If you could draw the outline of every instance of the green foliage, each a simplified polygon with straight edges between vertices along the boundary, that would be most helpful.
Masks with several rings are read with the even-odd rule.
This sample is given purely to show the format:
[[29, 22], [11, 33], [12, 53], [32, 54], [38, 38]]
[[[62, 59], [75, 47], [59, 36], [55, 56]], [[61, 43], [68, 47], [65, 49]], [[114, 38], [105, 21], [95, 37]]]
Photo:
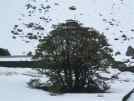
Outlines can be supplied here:
[[48, 86], [48, 91], [52, 93], [56, 93], [60, 94], [64, 92], [64, 87], [59, 85], [53, 85], [49, 87]]
[[[96, 71], [100, 69], [101, 68], [105, 68], [113, 64], [114, 60], [112, 57], [112, 49], [110, 49], [106, 39], [104, 35], [100, 33], [93, 28], [84, 27], [79, 23], [76, 21], [72, 20], [68, 20], [64, 23], [61, 23], [57, 25], [53, 26], [53, 30], [42, 40], [40, 42], [36, 51], [35, 59], [36, 58], [41, 59], [41, 61], [43, 61], [46, 72], [45, 72], [49, 79], [52, 85], [52, 90], [56, 91], [59, 90], [67, 92], [81, 92], [84, 88], [84, 92], [90, 92], [91, 85], [94, 85], [99, 86], [94, 81], [93, 79], [96, 75]], [[95, 87], [98, 88], [100, 87]]]

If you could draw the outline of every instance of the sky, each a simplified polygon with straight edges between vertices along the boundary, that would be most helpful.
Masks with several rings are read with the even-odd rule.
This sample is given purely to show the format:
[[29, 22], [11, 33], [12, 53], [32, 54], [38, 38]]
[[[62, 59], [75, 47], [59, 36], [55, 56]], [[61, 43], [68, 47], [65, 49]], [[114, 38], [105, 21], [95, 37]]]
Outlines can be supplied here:
[[[62, 22], [67, 19], [74, 19], [78, 20], [86, 26], [94, 27], [95, 28], [101, 32], [105, 32], [104, 33], [108, 39], [108, 40], [115, 52], [120, 51], [122, 55], [122, 58], [124, 58], [126, 50], [129, 45], [134, 46], [134, 33], [130, 31], [134, 26], [134, 19], [133, 21], [134, 15], [134, 1], [132, 0], [51, 0], [51, 2], [60, 2], [58, 6], [52, 9], [49, 15], [52, 19], [53, 17], [52, 23], [56, 24], [60, 22]], [[16, 55], [28, 52], [29, 51], [34, 49], [37, 44], [33, 43], [26, 44], [22, 41], [18, 40], [14, 40], [12, 39], [12, 35], [10, 32], [13, 26], [17, 23], [19, 16], [23, 13], [24, 7], [24, 0], [1, 0], [0, 3], [0, 14], [1, 12], [0, 21], [0, 47], [2, 47], [8, 49], [11, 53]], [[77, 10], [75, 11], [71, 11], [67, 8], [71, 6], [76, 6]], [[129, 39], [129, 40], [124, 41], [121, 36], [124, 34], [127, 35]], [[109, 25], [110, 20], [116, 20], [111, 22], [115, 23], [114, 24], [114, 26]], [[116, 41], [113, 39], [118, 38], [121, 40]], [[33, 17], [33, 21], [35, 20]], [[109, 30], [105, 29], [109, 28]], [[29, 19], [25, 20], [28, 21], [28, 20]]]

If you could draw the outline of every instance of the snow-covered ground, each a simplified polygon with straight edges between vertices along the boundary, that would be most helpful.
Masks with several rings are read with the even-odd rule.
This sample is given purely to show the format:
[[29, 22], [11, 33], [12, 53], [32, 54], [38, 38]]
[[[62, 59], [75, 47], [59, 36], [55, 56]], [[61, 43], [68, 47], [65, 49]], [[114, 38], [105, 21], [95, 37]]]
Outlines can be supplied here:
[[[31, 6], [36, 6], [40, 8], [40, 5], [43, 1], [43, 6], [46, 6], [51, 5], [50, 10], [47, 14], [41, 11], [43, 13], [38, 13], [38, 11], [34, 12], [33, 16], [28, 16], [27, 11], [21, 12], [25, 15], [20, 15], [21, 19], [21, 22], [20, 20], [16, 23], [21, 24], [22, 22], [22, 26], [32, 21], [36, 23], [38, 23], [37, 22], [43, 26], [45, 26], [45, 32], [40, 32], [45, 34], [48, 33], [51, 29], [52, 31], [52, 25], [54, 24], [58, 25], [56, 24], [63, 22], [68, 19], [72, 19], [77, 20], [84, 24], [84, 26], [94, 27], [97, 30], [102, 33], [104, 33], [110, 45], [113, 50], [113, 56], [114, 56], [116, 60], [123, 61], [129, 61], [127, 65], [134, 65], [134, 59], [132, 59], [132, 57], [126, 55], [127, 48], [130, 46], [134, 47], [134, 22], [133, 17], [134, 19], [134, 11], [133, 13], [134, 5], [133, 7], [134, 1], [132, 0], [45, 0], [49, 2], [45, 3], [44, 4], [44, 0], [27, 0], [27, 5], [29, 2], [33, 5]], [[43, 19], [38, 19], [41, 17], [48, 17], [52, 20], [49, 24], [45, 24]], [[31, 29], [29, 30], [22, 27], [25, 30], [24, 33], [31, 32]], [[77, 9], [76, 10], [72, 10], [68, 9], [72, 6], [73, 6]], [[55, 3], [59, 3], [56, 6]], [[37, 2], [34, 1], [39, 1]]]
[[32, 57], [28, 56], [0, 56], [0, 61], [32, 61]]
[[[94, 94], [87, 94], [89, 93], [83, 94], [67, 94], [55, 96], [51, 96], [48, 92], [42, 91], [43, 90], [32, 89], [28, 87], [27, 82], [34, 76], [36, 76], [36, 78], [41, 78], [41, 75], [38, 75], [36, 71], [29, 69], [16, 69], [12, 68], [0, 67], [0, 101], [82, 101], [80, 100], [87, 101], [121, 101], [124, 95], [125, 95], [131, 90], [134, 88], [134, 74], [129, 72], [121, 72], [117, 70], [109, 69], [108, 73], [102, 73], [103, 76], [110, 77], [113, 75], [118, 74], [118, 79], [114, 79], [109, 81], [110, 86], [111, 84], [111, 89], [107, 92], [109, 93], [104, 93], [98, 94], [100, 93]], [[44, 79], [46, 79], [45, 77]]]
[[[134, 22], [133, 17], [134, 19], [134, 14], [133, 10], [134, 8], [133, 3], [134, 5], [134, 0], [12, 0], [13, 1], [5, 0], [1, 0], [0, 3], [0, 10], [1, 14], [0, 19], [0, 24], [1, 28], [0, 32], [1, 34], [0, 47], [7, 48], [13, 54], [20, 54], [24, 53], [25, 54], [30, 51], [35, 49], [35, 48], [38, 43], [34, 42], [25, 44], [22, 41], [18, 40], [12, 40], [10, 32], [13, 26], [14, 25], [22, 23], [23, 26], [23, 20], [27, 23], [33, 21], [40, 23], [44, 25], [44, 20], [40, 19], [38, 19], [39, 15], [38, 13], [34, 14], [34, 16], [30, 17], [22, 15], [28, 12], [23, 10], [25, 10], [25, 3], [27, 3], [32, 2], [33, 6], [36, 5], [40, 5], [40, 1], [44, 2], [45, 1], [50, 1], [50, 4], [52, 3], [52, 7], [50, 11], [46, 17], [49, 16], [53, 19], [52, 23], [55, 24], [59, 24], [57, 23], [62, 22], [68, 19], [74, 19], [79, 21], [85, 25], [86, 26], [93, 27], [99, 31], [104, 33], [106, 36], [114, 51], [114, 57], [118, 60], [125, 61], [129, 59], [132, 62], [134, 62], [134, 59], [131, 59], [131, 57], [127, 57], [126, 54], [127, 47], [130, 46], [134, 47], [134, 29], [133, 31], [134, 26]], [[71, 6], [75, 6], [77, 10], [73, 11], [72, 11], [68, 9]], [[59, 5], [54, 7], [54, 3], [59, 3]], [[116, 57], [115, 55], [116, 51], [121, 53], [117, 55]], [[130, 65], [134, 65], [134, 63], [129, 63]], [[44, 3], [48, 6], [49, 3]], [[125, 34], [127, 38], [123, 37]], [[39, 2], [36, 4], [35, 1]], [[21, 15], [23, 17], [20, 19]], [[45, 32], [43, 31], [43, 33], [47, 33]], [[43, 15], [44, 17], [44, 12]], [[36, 21], [39, 20], [41, 21]]]

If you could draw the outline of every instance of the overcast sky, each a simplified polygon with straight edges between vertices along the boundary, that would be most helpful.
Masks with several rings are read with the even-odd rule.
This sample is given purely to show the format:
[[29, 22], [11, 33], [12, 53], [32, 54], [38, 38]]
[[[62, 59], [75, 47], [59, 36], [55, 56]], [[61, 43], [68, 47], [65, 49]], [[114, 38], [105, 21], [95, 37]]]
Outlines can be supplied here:
[[[56, 18], [52, 21], [56, 23], [60, 21], [61, 22], [66, 19], [75, 18], [79, 20], [89, 26], [94, 27], [98, 30], [102, 32], [109, 33], [113, 33], [113, 34], [106, 36], [110, 38], [111, 37], [115, 37], [114, 33], [120, 33], [115, 35], [119, 37], [120, 37], [121, 33], [118, 32], [123, 29], [124, 33], [129, 33], [130, 28], [134, 28], [134, 19], [133, 21], [134, 15], [134, 0], [123, 0], [123, 2], [119, 0], [51, 0], [54, 1], [61, 1], [59, 9], [58, 7], [51, 12], [50, 15], [51, 17]], [[0, 47], [8, 49], [13, 54], [22, 54], [23, 52], [27, 52], [34, 48], [35, 46], [35, 44], [25, 44], [24, 42], [12, 39], [12, 36], [10, 32], [14, 24], [15, 25], [17, 23], [19, 15], [23, 12], [24, 8], [24, 0], [1, 0], [0, 3]], [[120, 26], [119, 27], [115, 26], [112, 26], [112, 27], [102, 21], [103, 18], [107, 18], [109, 20], [113, 18], [114, 18], [118, 21], [114, 22], [120, 24]], [[77, 7], [77, 11], [69, 11], [68, 9], [69, 5], [73, 5]], [[116, 42], [115, 45], [115, 46], [117, 50], [120, 50], [120, 46], [119, 48]], [[107, 31], [104, 29], [106, 28], [109, 27], [110, 29], [111, 30]], [[111, 42], [115, 40], [110, 40]], [[102, 16], [99, 15], [103, 14], [102, 15]], [[130, 33], [131, 35], [133, 34], [131, 33]]]

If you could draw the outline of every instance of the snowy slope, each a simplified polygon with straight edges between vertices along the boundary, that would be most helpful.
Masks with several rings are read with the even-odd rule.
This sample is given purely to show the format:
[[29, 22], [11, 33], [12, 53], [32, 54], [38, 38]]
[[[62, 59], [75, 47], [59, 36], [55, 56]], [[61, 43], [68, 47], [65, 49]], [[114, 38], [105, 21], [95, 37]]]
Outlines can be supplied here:
[[[0, 67], [0, 82], [1, 80], [0, 87], [0, 100], [3, 101], [83, 101], [121, 101], [121, 100], [125, 94], [126, 95], [134, 86], [133, 84], [134, 82], [134, 74], [129, 72], [125, 72], [121, 73], [120, 71], [111, 69], [109, 71], [110, 74], [106, 73], [103, 73], [104, 77], [106, 75], [110, 75], [112, 76], [113, 74], [120, 73], [118, 77], [120, 78], [118, 79], [114, 79], [109, 81], [110, 86], [111, 84], [111, 88], [108, 92], [110, 93], [104, 93], [98, 94], [100, 93], [94, 94], [66, 94], [62, 95], [52, 96], [47, 92], [40, 90], [32, 89], [28, 87], [26, 83], [32, 78], [33, 78], [33, 75], [38, 77], [35, 78], [40, 78], [41, 76], [42, 75], [38, 75], [36, 71], [29, 69], [18, 69], [10, 68]], [[46, 79], [45, 77], [44, 79]]]
[[[134, 60], [129, 57], [126, 56], [126, 51], [128, 47], [130, 45], [134, 47], [134, 34], [133, 36], [134, 30], [134, 19], [133, 21], [134, 15], [133, 8], [134, 1], [132, 0], [51, 0], [47, 3], [44, 4], [46, 5], [50, 4], [52, 8], [51, 8], [49, 13], [45, 16], [49, 16], [52, 20], [52, 22], [50, 23], [45, 31], [45, 33], [49, 31], [51, 28], [51, 24], [56, 24], [60, 22], [62, 22], [68, 19], [72, 19], [77, 20], [84, 24], [84, 26], [94, 27], [95, 28], [99, 31], [105, 34], [110, 44], [114, 51], [114, 57], [118, 60], [125, 61], [129, 59], [130, 59], [130, 62], [133, 62]], [[39, 22], [41, 24], [45, 23], [42, 20], [38, 19], [39, 15], [38, 13], [36, 14], [35, 12], [35, 15], [31, 17], [26, 16], [23, 20], [24, 22], [33, 21]], [[33, 5], [40, 5], [41, 2], [35, 3], [35, 1], [33, 0], [31, 0]], [[76, 7], [76, 10], [70, 10], [69, 7], [70, 7], [72, 6]], [[121, 54], [116, 56], [115, 54], [116, 52], [120, 52]], [[56, 4], [56, 6], [53, 4], [58, 3], [58, 7]], [[39, 1], [45, 1], [43, 0], [36, 0]], [[125, 38], [124, 36], [125, 34]]]
[[[67, 19], [74, 19], [79, 20], [82, 24], [83, 22], [86, 26], [90, 26], [95, 28], [101, 32], [104, 32], [107, 37], [109, 42], [114, 50], [114, 53], [120, 50], [121, 54], [122, 55], [115, 56], [117, 60], [125, 60], [131, 58], [125, 56], [126, 51], [128, 46], [130, 45], [134, 47], [134, 37], [132, 29], [134, 28], [134, 19], [133, 21], [134, 15], [133, 7], [134, 1], [132, 0], [49, 0], [53, 7], [55, 2], [60, 2], [58, 7], [56, 6], [49, 11], [51, 12], [47, 15], [54, 19], [53, 20], [52, 23], [58, 24], [56, 23], [62, 22]], [[9, 3], [9, 0], [5, 0], [0, 2], [1, 6], [0, 7], [1, 7], [0, 11], [2, 16], [0, 18], [2, 23], [0, 24], [1, 28], [1, 35], [0, 46], [2, 47], [9, 48], [10, 51], [14, 54], [19, 54], [25, 51], [29, 51], [35, 47], [36, 43], [29, 44], [25, 45], [24, 43], [17, 40], [17, 41], [10, 39], [12, 35], [10, 33], [10, 29], [11, 31], [13, 25], [21, 22], [17, 22], [17, 18], [19, 18], [24, 12], [25, 14], [24, 7], [24, 0], [17, 0]], [[73, 6], [76, 6], [77, 9], [74, 11], [70, 11], [68, 8], [73, 5]], [[36, 21], [35, 16], [34, 15], [33, 19], [26, 17], [25, 21]], [[124, 42], [124, 38], [121, 37], [124, 33], [127, 37], [127, 38]], [[26, 2], [29, 1], [47, 1], [45, 0], [26, 0]], [[117, 38], [120, 40], [115, 40], [113, 39]], [[112, 26], [111, 24], [110, 22], [112, 22]]]
[[[134, 36], [133, 31], [131, 31], [134, 27], [134, 19], [133, 21], [134, 16], [133, 7], [134, 1], [130, 0], [83, 0], [74, 0], [76, 1], [70, 0], [71, 1], [65, 0], [57, 0], [58, 3], [59, 1], [62, 3], [59, 3], [60, 6], [50, 14], [54, 19], [55, 23], [60, 22], [67, 19], [75, 19], [87, 26], [93, 27], [100, 31], [100, 32], [104, 32], [105, 36], [106, 35], [109, 42], [114, 50], [114, 56], [117, 60], [121, 60], [124, 61], [128, 59], [130, 59], [130, 61], [134, 61], [133, 60], [126, 56], [126, 51], [128, 47], [130, 45], [134, 47]], [[76, 7], [76, 11], [72, 11], [68, 10], [68, 7], [72, 6], [72, 5]], [[122, 54], [115, 56], [115, 53], [119, 51]], [[127, 37], [126, 41], [122, 36], [122, 35], [126, 35]], [[114, 40], [118, 38], [120, 40]], [[60, 18], [59, 16], [60, 14]]]

